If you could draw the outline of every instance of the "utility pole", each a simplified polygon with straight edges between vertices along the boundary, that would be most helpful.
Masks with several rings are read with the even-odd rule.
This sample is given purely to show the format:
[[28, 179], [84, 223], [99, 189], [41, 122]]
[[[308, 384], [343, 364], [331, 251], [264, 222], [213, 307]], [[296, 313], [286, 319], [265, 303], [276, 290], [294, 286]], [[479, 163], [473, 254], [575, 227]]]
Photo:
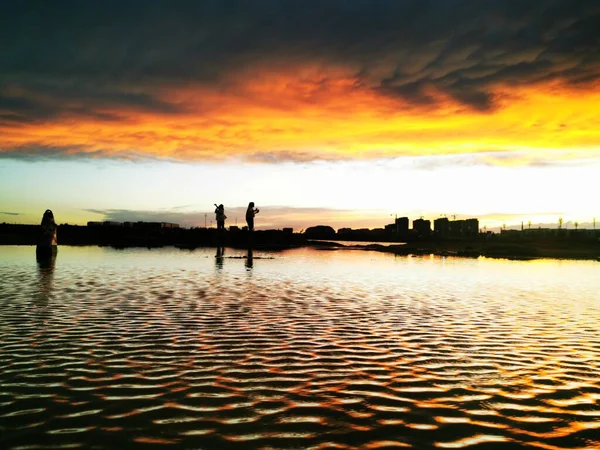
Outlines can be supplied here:
[[205, 213], [205, 227], [203, 228], [207, 228], [207, 213]]

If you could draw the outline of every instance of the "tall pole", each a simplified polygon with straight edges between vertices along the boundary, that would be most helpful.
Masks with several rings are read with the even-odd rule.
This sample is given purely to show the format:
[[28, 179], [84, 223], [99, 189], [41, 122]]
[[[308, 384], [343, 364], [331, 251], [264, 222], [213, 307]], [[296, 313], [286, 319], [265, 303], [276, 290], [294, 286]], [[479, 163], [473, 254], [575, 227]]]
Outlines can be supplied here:
[[207, 228], [207, 213], [205, 213], [205, 228]]

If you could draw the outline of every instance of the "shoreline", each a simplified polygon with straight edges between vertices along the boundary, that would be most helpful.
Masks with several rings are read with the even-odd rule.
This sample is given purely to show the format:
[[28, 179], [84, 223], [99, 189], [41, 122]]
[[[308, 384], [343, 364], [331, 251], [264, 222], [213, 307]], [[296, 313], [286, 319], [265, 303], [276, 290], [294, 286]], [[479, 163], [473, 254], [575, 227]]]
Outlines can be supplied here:
[[[480, 234], [472, 237], [444, 239], [433, 236], [398, 241], [376, 242], [343, 240], [336, 236], [312, 236], [280, 230], [259, 230], [252, 232], [242, 230], [219, 232], [215, 229], [155, 229], [143, 230], [99, 228], [65, 225], [59, 225], [58, 230], [58, 246], [98, 246], [118, 249], [175, 247], [181, 250], [222, 247], [268, 251], [278, 251], [296, 248], [309, 247], [324, 250], [352, 250], [375, 251], [403, 255], [430, 255], [474, 258], [481, 257], [517, 260], [553, 259], [600, 260], [600, 240], [597, 235], [591, 237], [584, 234], [558, 234], [536, 238], [526, 234], [505, 236], [501, 235]], [[36, 245], [39, 234], [39, 225], [16, 225], [0, 224], [0, 245]]]
[[356, 245], [342, 245], [332, 242], [328, 243], [324, 242], [315, 247], [327, 251], [348, 250], [375, 251], [383, 253], [389, 253], [399, 256], [423, 256], [432, 255], [442, 257], [479, 258], [479, 257], [525, 261], [545, 259], [566, 260], [583, 260], [600, 261], [600, 251], [592, 248], [587, 249], [581, 247], [569, 249], [557, 247], [531, 246], [516, 247], [501, 245], [496, 245], [484, 247], [463, 246], [447, 242], [443, 244], [429, 243], [424, 242], [417, 246], [411, 244], [399, 245], [382, 245], [378, 244]]
[[[228, 244], [220, 245], [210, 244], [192, 245], [163, 244], [147, 245], [122, 245], [86, 243], [82, 244], [62, 244], [57, 247], [107, 247], [118, 250], [147, 248], [148, 250], [166, 248], [175, 248], [181, 250], [193, 251], [197, 249], [225, 247], [240, 250], [249, 250], [271, 252], [275, 252], [303, 248], [312, 248], [323, 251], [372, 251], [393, 254], [397, 256], [429, 256], [467, 258], [476, 259], [481, 257], [495, 259], [504, 259], [518, 261], [529, 261], [545, 259], [564, 260], [577, 260], [600, 261], [600, 252], [592, 249], [588, 251], [581, 248], [568, 250], [568, 249], [524, 247], [518, 251], [500, 246], [496, 246], [487, 249], [483, 248], [462, 247], [454, 245], [433, 245], [429, 243], [422, 243], [418, 246], [407, 244], [398, 245], [392, 242], [388, 245], [376, 244], [368, 244], [352, 245], [352, 241], [347, 241], [347, 245], [336, 242], [321, 241], [317, 242], [306, 242], [302, 244], [278, 245], [261, 244], [253, 245], [234, 245]], [[28, 246], [35, 247], [36, 244], [27, 243], [19, 244], [2, 243], [0, 246]]]

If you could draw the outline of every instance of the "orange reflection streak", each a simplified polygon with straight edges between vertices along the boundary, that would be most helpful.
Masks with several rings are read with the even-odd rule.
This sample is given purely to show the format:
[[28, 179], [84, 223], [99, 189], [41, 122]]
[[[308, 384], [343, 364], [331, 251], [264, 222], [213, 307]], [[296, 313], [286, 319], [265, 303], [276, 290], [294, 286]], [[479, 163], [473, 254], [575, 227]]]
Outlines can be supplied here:
[[454, 442], [444, 443], [435, 443], [435, 446], [441, 448], [462, 448], [470, 446], [488, 443], [511, 442], [512, 440], [508, 438], [502, 436], [486, 435], [478, 435], [471, 437], [465, 438]]
[[411, 448], [412, 445], [399, 441], [389, 440], [382, 440], [384, 441], [379, 441], [367, 444], [362, 447], [368, 449], [374, 449], [394, 447], [397, 448]]
[[566, 437], [581, 431], [600, 428], [600, 422], [573, 422], [567, 426], [553, 429], [552, 431], [544, 432], [538, 432], [515, 428], [510, 428], [511, 434], [520, 434], [542, 439], [552, 439]]
[[147, 437], [138, 437], [133, 439], [134, 442], [142, 444], [176, 444], [180, 441], [177, 439], [167, 439], [163, 438]]
[[64, 117], [50, 122], [1, 128], [0, 147], [9, 148], [32, 145], [68, 147], [71, 152], [102, 152], [110, 156], [137, 153], [159, 157], [171, 157], [184, 160], [217, 159], [232, 157], [264, 158], [269, 157], [305, 160], [317, 157], [358, 159], [389, 156], [450, 154], [505, 151], [519, 153], [515, 158], [490, 161], [494, 164], [520, 165], [552, 149], [561, 151], [555, 158], [570, 158], [600, 151], [600, 119], [595, 106], [600, 103], [600, 89], [589, 85], [586, 90], [570, 88], [558, 82], [528, 86], [496, 86], [492, 93], [496, 101], [494, 110], [482, 112], [474, 110], [439, 92], [430, 92], [437, 100], [435, 105], [418, 106], [384, 94], [374, 86], [369, 86], [342, 71], [301, 68], [290, 71], [270, 71], [250, 73], [245, 81], [235, 80], [223, 91], [209, 90], [200, 86], [164, 87], [152, 93], [160, 99], [179, 106], [181, 112], [169, 114], [135, 110], [114, 110], [98, 107], [95, 112], [114, 116], [114, 120], [95, 120], [88, 117]]
[[[540, 448], [544, 450], [564, 450], [564, 446], [557, 446], [542, 442], [538, 442], [534, 441], [535, 442], [527, 442], [527, 445], [532, 447], [539, 448]], [[585, 447], [571, 447], [571, 450], [588, 450], [594, 447], [590, 447], [586, 445]]]

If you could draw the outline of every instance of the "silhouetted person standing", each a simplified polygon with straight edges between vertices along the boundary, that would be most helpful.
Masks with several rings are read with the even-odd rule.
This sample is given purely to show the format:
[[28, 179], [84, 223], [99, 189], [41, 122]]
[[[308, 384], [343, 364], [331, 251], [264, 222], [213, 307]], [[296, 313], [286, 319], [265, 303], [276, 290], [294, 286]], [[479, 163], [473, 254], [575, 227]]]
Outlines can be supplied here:
[[48, 209], [44, 212], [40, 227], [41, 227], [40, 235], [36, 249], [36, 253], [38, 257], [43, 257], [50, 256], [57, 251], [57, 228], [52, 211]]
[[216, 208], [215, 211], [216, 216], [217, 230], [222, 231], [225, 229], [225, 219], [228, 217], [225, 215], [223, 203], [217, 206], [215, 203]]
[[254, 202], [250, 202], [247, 209], [246, 214], [246, 221], [248, 226], [248, 230], [250, 231], [254, 231], [254, 218], [257, 213], [259, 213], [259, 209], [254, 207], [255, 206]]

